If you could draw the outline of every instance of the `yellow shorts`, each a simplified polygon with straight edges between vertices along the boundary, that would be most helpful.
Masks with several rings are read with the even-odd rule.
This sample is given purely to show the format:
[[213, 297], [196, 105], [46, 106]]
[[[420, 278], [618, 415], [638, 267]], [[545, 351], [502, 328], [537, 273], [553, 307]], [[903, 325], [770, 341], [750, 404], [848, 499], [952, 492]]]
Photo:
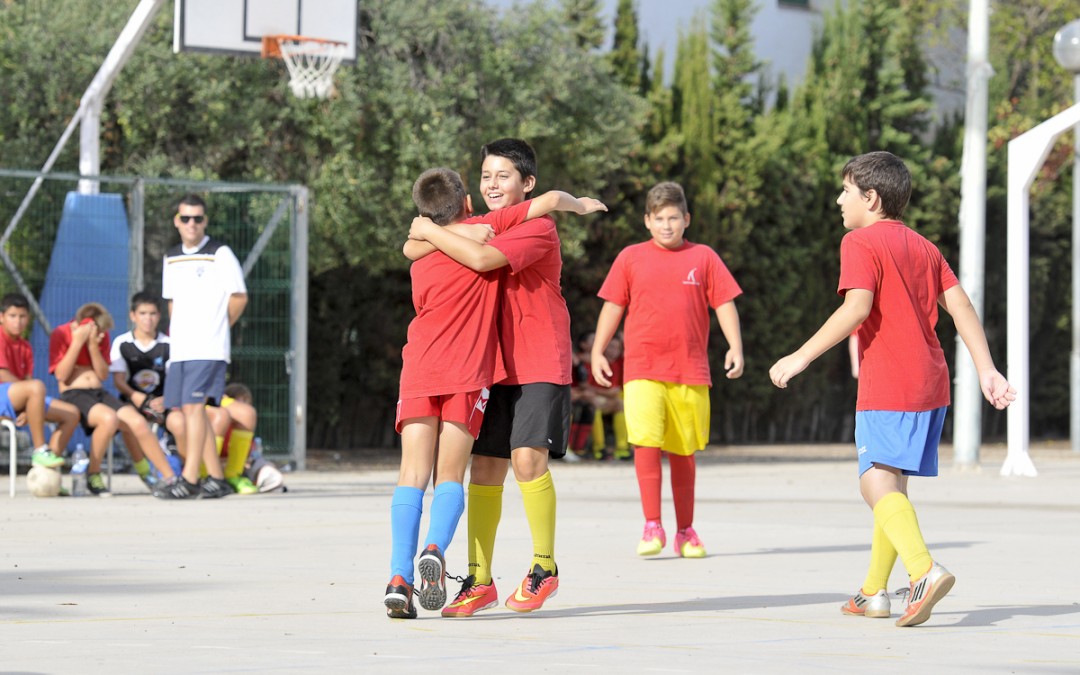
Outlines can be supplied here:
[[674, 454], [688, 456], [705, 447], [709, 440], [710, 408], [709, 386], [703, 385], [687, 385], [651, 380], [634, 380], [624, 384], [624, 407], [629, 444], [642, 447], [657, 447]]

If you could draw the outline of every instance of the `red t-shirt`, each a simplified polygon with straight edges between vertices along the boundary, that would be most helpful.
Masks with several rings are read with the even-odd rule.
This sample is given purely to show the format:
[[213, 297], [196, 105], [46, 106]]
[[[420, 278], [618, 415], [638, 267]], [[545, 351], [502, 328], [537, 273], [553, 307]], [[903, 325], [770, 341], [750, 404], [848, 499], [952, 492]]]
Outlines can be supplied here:
[[24, 380], [33, 374], [33, 352], [32, 347], [28, 341], [21, 337], [11, 337], [4, 330], [0, 329], [0, 369], [8, 369], [17, 380]]
[[[489, 386], [505, 375], [497, 332], [501, 270], [479, 273], [461, 265], [441, 252], [435, 252], [413, 263], [410, 269], [413, 305], [417, 315], [409, 324], [407, 344], [403, 347], [399, 397], [406, 399], [476, 391]], [[521, 222], [528, 213], [529, 201], [464, 222], [487, 222], [498, 232], [504, 232]]]
[[944, 354], [935, 331], [938, 315], [938, 300], [941, 294], [959, 282], [934, 244], [899, 221], [880, 221], [872, 225], [851, 231], [843, 238], [841, 246], [841, 269], [838, 293], [843, 296], [849, 289], [864, 289], [875, 293], [871, 312], [858, 329], [860, 367], [858, 385], [857, 411], [876, 410], [907, 412], [921, 412], [948, 405], [950, 401], [949, 375]]
[[[50, 346], [49, 353], [50, 357], [49, 372], [54, 373], [57, 366], [68, 350], [72, 343], [72, 329], [70, 321], [55, 328], [50, 337]], [[99, 348], [106, 363], [111, 363], [110, 354], [111, 345], [109, 333], [105, 332], [103, 338], [99, 344]], [[76, 360], [76, 366], [92, 366], [88, 344], [85, 343]]]
[[690, 385], [712, 385], [708, 357], [710, 311], [736, 298], [742, 291], [717, 253], [708, 246], [686, 242], [676, 250], [665, 249], [651, 240], [624, 248], [617, 257], [598, 294], [603, 299], [626, 308], [623, 381], [646, 379]]
[[572, 349], [569, 313], [561, 291], [561, 245], [553, 218], [545, 216], [527, 221], [507, 232], [497, 235], [489, 244], [504, 254], [509, 262], [510, 274], [506, 276], [500, 312], [499, 336], [506, 364], [507, 376], [500, 384], [548, 383], [562, 385], [571, 384]]

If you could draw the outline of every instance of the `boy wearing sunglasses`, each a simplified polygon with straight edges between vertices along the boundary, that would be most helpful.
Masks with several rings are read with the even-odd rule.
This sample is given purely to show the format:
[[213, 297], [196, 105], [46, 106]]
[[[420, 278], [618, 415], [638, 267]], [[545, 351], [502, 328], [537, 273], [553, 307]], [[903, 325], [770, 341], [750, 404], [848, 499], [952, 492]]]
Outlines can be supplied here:
[[[184, 423], [185, 462], [183, 474], [159, 487], [158, 497], [179, 499], [224, 497], [234, 491], [225, 480], [205, 405], [218, 406], [224, 394], [226, 368], [230, 358], [231, 329], [248, 304], [243, 272], [237, 258], [227, 245], [205, 234], [208, 223], [205, 201], [197, 195], [187, 195], [179, 201], [174, 221], [182, 242], [167, 251], [164, 259], [162, 296], [169, 304], [171, 349], [169, 370], [165, 388], [165, 408], [180, 408]], [[204, 462], [208, 476], [199, 484], [200, 466]]]

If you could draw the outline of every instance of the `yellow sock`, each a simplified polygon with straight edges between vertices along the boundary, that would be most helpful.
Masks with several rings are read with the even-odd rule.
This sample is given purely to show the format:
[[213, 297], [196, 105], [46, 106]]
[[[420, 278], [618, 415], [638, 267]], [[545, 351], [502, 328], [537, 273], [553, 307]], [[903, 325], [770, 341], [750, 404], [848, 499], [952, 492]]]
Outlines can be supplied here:
[[243, 472], [252, 443], [254, 435], [252, 431], [239, 430], [234, 428], [229, 435], [228, 453], [223, 471], [225, 478], [238, 478]]
[[875, 517], [873, 532], [869, 569], [861, 590], [864, 595], [870, 596], [881, 590], [887, 590], [888, 580], [898, 555], [896, 550], [889, 540], [877, 519]]
[[554, 557], [556, 506], [556, 494], [550, 470], [540, 477], [532, 481], [518, 483], [523, 495], [525, 513], [530, 526], [534, 550], [533, 565], [539, 564], [545, 571], [555, 572], [556, 568]]
[[468, 516], [469, 574], [474, 575], [476, 584], [484, 585], [492, 583], [492, 571], [491, 566], [497, 529], [501, 516], [503, 486], [489, 486], [470, 483], [467, 502]]
[[893, 492], [884, 496], [874, 507], [875, 522], [880, 523], [882, 529], [904, 564], [909, 576], [913, 580], [922, 577], [932, 566], [932, 559], [925, 544], [914, 509], [907, 497], [899, 492]]
[[[215, 436], [215, 440], [216, 448], [218, 456], [220, 456], [224, 445], [224, 437], [219, 436]], [[201, 463], [200, 466], [200, 478], [205, 478], [209, 476], [205, 463]]]

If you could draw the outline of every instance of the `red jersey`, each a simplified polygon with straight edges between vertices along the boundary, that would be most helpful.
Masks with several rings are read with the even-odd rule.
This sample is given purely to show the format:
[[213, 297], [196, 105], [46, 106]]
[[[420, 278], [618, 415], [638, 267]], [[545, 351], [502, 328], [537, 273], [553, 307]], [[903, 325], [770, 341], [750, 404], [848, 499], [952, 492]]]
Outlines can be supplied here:
[[[505, 375], [497, 332], [497, 324], [501, 271], [478, 273], [456, 262], [441, 252], [435, 252], [413, 263], [410, 269], [413, 305], [417, 315], [409, 324], [407, 344], [403, 347], [399, 397], [407, 399], [476, 391], [489, 386]], [[465, 221], [489, 223], [497, 232], [504, 232], [521, 222], [527, 215], [530, 201]]]
[[710, 312], [740, 295], [742, 291], [717, 253], [710, 247], [685, 241], [678, 249], [670, 250], [649, 241], [626, 247], [617, 257], [598, 294], [602, 299], [626, 308], [623, 381], [646, 379], [690, 385], [712, 385], [708, 356]]
[[[72, 327], [69, 321], [55, 328], [50, 337], [49, 360], [49, 372], [54, 373], [57, 366], [64, 356], [72, 343]], [[110, 354], [111, 347], [109, 333], [105, 332], [103, 338], [98, 346], [106, 363], [111, 363]], [[91, 367], [91, 363], [88, 343], [84, 345], [76, 360], [76, 365]]]
[[865, 289], [874, 293], [872, 311], [858, 329], [860, 367], [858, 385], [857, 411], [876, 410], [907, 412], [927, 411], [948, 405], [950, 401], [949, 375], [944, 354], [935, 331], [938, 315], [938, 300], [942, 293], [959, 283], [957, 278], [934, 244], [899, 221], [880, 221], [872, 225], [854, 230], [844, 236], [841, 246], [841, 269], [838, 292], [841, 296], [851, 289]]
[[0, 329], [0, 369], [7, 369], [18, 380], [25, 380], [33, 374], [33, 352], [32, 347], [28, 341], [20, 336], [13, 337], [7, 334], [5, 330]]
[[489, 244], [504, 254], [509, 262], [510, 274], [506, 277], [500, 311], [499, 336], [508, 375], [499, 383], [512, 384], [549, 383], [559, 385], [571, 384], [572, 349], [569, 313], [561, 291], [561, 245], [553, 218], [545, 216], [524, 223], [494, 238]]

